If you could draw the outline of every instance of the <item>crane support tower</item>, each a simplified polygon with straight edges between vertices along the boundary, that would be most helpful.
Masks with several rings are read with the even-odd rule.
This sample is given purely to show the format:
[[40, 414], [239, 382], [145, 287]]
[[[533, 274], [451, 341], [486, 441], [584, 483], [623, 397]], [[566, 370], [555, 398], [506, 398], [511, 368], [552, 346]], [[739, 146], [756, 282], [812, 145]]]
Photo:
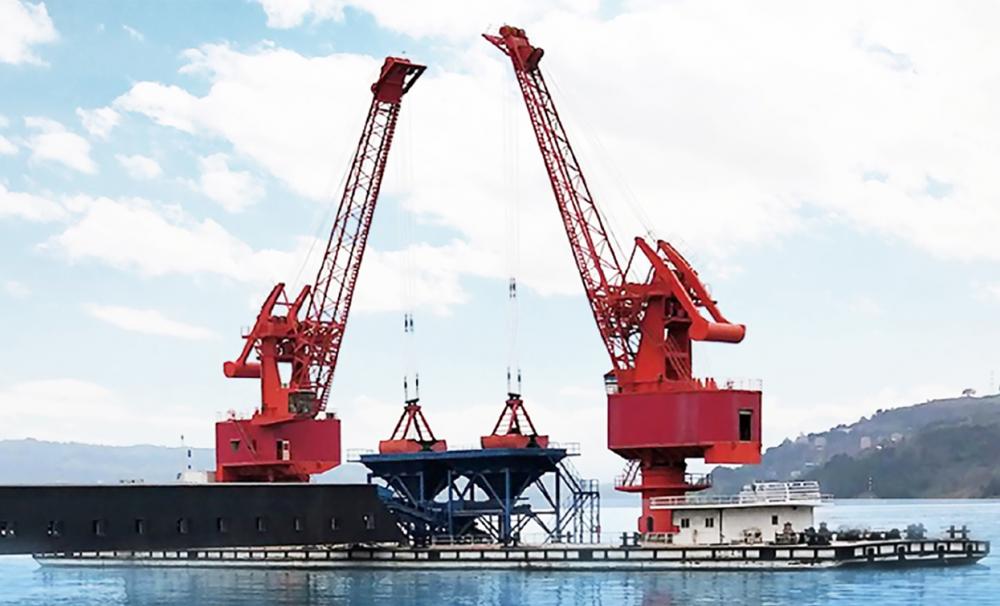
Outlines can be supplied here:
[[320, 268], [313, 284], [291, 297], [283, 282], [273, 286], [237, 358], [224, 364], [225, 377], [260, 379], [261, 404], [250, 419], [231, 418], [216, 424], [216, 480], [226, 482], [307, 482], [311, 475], [329, 470], [340, 464], [340, 420], [325, 411], [348, 316], [403, 96], [426, 68], [401, 58], [387, 57], [378, 79], [371, 87], [373, 98], [342, 193]]
[[[604, 377], [608, 396], [608, 448], [627, 460], [626, 473], [615, 483], [619, 490], [642, 494], [642, 515], [637, 522], [640, 533], [674, 533], [678, 529], [670, 509], [652, 509], [651, 499], [707, 488], [711, 481], [686, 474], [686, 458], [702, 458], [708, 463], [758, 463], [760, 459], [761, 392], [692, 376], [692, 341], [741, 342], [746, 327], [727, 321], [692, 267], [670, 243], [637, 237], [628, 259], [619, 256], [593, 197], [539, 67], [544, 51], [532, 45], [522, 29], [503, 25], [497, 35], [483, 35], [511, 60], [583, 285], [613, 369]], [[642, 280], [629, 279], [631, 274], [645, 276]]]

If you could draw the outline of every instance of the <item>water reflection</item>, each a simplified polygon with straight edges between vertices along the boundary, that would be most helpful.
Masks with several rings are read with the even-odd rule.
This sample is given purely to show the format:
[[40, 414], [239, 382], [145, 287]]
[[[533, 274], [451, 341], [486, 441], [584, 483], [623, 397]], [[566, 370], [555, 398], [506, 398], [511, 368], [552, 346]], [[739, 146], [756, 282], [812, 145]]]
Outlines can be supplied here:
[[921, 569], [897, 571], [821, 571], [776, 573], [702, 572], [591, 572], [413, 571], [338, 571], [113, 569], [103, 570], [40, 569], [33, 574], [37, 583], [31, 595], [22, 595], [18, 603], [115, 604], [207, 604], [252, 606], [268, 604], [372, 604], [393, 603], [417, 606], [436, 604], [530, 604], [534, 606], [601, 605], [773, 604], [856, 604], [874, 601], [880, 604], [939, 604], [951, 602], [980, 603], [999, 597], [997, 578], [986, 565], [947, 569]]

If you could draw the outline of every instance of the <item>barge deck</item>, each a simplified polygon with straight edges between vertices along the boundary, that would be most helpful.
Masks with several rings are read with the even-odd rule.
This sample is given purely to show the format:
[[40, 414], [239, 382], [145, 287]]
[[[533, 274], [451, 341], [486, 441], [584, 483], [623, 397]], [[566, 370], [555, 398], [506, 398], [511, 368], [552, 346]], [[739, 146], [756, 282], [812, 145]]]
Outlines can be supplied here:
[[360, 568], [365, 569], [436, 569], [611, 570], [799, 570], [867, 566], [893, 567], [966, 565], [978, 562], [990, 553], [990, 542], [970, 539], [938, 539], [910, 540], [902, 539], [834, 543], [821, 546], [797, 545], [721, 545], [634, 547], [595, 545], [558, 545], [507, 547], [483, 545], [416, 548], [383, 546], [351, 547], [312, 546], [221, 549], [199, 549], [176, 551], [115, 551], [36, 554], [35, 559], [41, 566], [134, 567], [196, 567], [322, 569]]

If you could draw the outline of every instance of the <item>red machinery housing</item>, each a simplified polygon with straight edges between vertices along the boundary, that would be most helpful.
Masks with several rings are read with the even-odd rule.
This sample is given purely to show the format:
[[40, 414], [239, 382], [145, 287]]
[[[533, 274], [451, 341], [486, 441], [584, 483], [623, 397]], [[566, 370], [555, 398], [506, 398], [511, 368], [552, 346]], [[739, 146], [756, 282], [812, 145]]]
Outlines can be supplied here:
[[[703, 458], [710, 463], [759, 463], [760, 457], [761, 391], [720, 388], [713, 379], [696, 379], [692, 373], [692, 341], [741, 342], [746, 327], [727, 321], [694, 270], [668, 242], [635, 238], [633, 250], [624, 264], [615, 249], [538, 66], [544, 51], [531, 45], [523, 30], [503, 25], [498, 34], [483, 36], [511, 59], [571, 247], [598, 328], [613, 365], [607, 377], [609, 448], [629, 461], [626, 474], [618, 483], [619, 490], [642, 493], [643, 512], [638, 525], [641, 532], [676, 532], [670, 510], [651, 509], [651, 499], [706, 488], [709, 483], [686, 474], [687, 458]], [[631, 274], [645, 277], [639, 280], [630, 279]]]
[[387, 57], [378, 79], [371, 87], [373, 98], [343, 191], [320, 269], [312, 286], [306, 286], [292, 299], [281, 282], [275, 286], [267, 298], [238, 358], [223, 365], [226, 377], [260, 379], [262, 404], [250, 419], [231, 418], [216, 425], [216, 481], [276, 481], [307, 482], [311, 474], [322, 473], [340, 464], [340, 421], [332, 415], [323, 416], [329, 397], [331, 384], [397, 120], [402, 97], [426, 68], [404, 59]]

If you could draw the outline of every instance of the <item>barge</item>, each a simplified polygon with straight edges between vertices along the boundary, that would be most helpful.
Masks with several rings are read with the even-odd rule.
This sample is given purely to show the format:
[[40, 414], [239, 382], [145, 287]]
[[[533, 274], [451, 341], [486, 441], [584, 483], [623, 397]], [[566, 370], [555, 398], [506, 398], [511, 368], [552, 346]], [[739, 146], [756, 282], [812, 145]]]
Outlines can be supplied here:
[[[404, 520], [355, 487], [327, 487], [355, 490], [355, 502], [346, 513], [349, 532], [334, 537], [327, 528], [320, 531], [327, 539], [306, 544], [307, 534], [291, 535], [298, 540], [287, 544], [267, 543], [260, 533], [242, 534], [256, 539], [255, 546], [228, 547], [202, 538], [203, 545], [171, 548], [46, 549], [33, 554], [39, 565], [55, 567], [106, 567], [362, 569], [645, 570], [803, 570], [848, 567], [901, 567], [965, 565], [977, 563], [990, 554], [990, 542], [970, 538], [967, 529], [951, 527], [942, 537], [928, 537], [920, 526], [880, 532], [814, 528], [814, 508], [829, 501], [815, 482], [755, 483], [733, 496], [689, 495], [651, 504], [655, 507], [669, 507], [681, 526], [677, 533], [623, 533], [619, 544], [549, 542], [523, 546], [516, 540], [504, 544], [481, 535], [421, 537], [420, 542], [403, 532], [408, 527]], [[318, 516], [274, 521], [294, 533], [303, 533], [326, 515], [321, 506]], [[273, 535], [274, 542], [289, 536], [287, 532]], [[203, 515], [215, 515], [208, 507]], [[374, 507], [379, 513], [365, 513]]]

